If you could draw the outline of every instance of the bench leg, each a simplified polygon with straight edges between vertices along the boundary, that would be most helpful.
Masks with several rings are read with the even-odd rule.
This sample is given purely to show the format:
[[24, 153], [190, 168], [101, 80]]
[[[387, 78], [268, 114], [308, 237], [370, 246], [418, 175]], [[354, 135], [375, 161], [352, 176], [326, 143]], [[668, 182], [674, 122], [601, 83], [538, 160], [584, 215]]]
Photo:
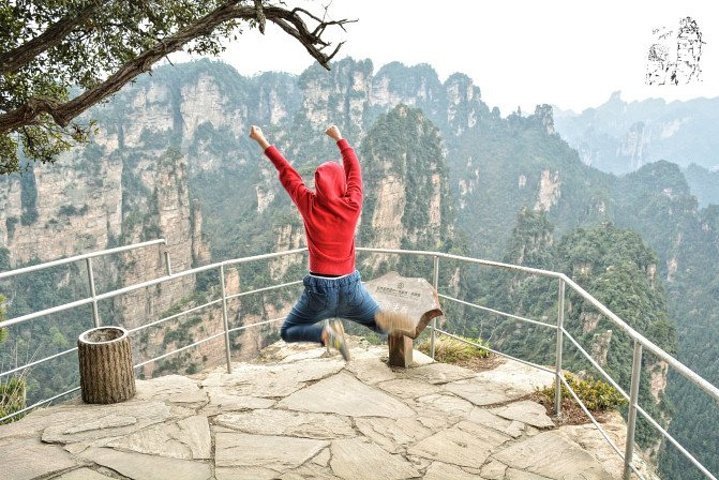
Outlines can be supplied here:
[[413, 340], [405, 335], [389, 335], [388, 339], [389, 349], [389, 365], [406, 368], [409, 367], [413, 360]]

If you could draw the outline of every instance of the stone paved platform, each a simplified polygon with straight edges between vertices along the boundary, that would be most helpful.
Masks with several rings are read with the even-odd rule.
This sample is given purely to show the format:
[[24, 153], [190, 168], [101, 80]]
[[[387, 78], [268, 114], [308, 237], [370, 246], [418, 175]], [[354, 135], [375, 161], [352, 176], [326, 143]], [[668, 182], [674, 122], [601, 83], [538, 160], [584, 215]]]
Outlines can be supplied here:
[[[137, 396], [129, 402], [108, 406], [84, 405], [80, 400], [36, 411], [18, 422], [0, 427], [0, 477], [5, 480], [47, 479], [78, 480], [132, 479], [137, 480], [389, 479], [470, 480], [620, 479], [621, 461], [591, 425], [556, 428], [542, 406], [525, 398], [537, 386], [551, 383], [551, 375], [508, 361], [489, 371], [478, 373], [450, 365], [436, 363], [415, 351], [416, 367], [391, 370], [386, 363], [386, 347], [373, 347], [354, 337], [351, 341], [353, 360], [345, 365], [340, 356], [327, 356], [325, 349], [279, 343], [265, 349], [259, 363], [235, 364], [233, 375], [219, 370], [191, 377], [171, 376], [137, 382]], [[606, 426], [620, 445], [625, 426], [619, 417]]]

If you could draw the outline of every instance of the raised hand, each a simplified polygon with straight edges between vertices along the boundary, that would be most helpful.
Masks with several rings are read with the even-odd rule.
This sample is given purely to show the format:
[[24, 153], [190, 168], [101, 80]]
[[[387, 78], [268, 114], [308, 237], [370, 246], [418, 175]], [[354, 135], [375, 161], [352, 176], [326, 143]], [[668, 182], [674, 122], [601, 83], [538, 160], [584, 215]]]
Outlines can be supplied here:
[[249, 137], [254, 140], [264, 149], [268, 148], [269, 144], [265, 138], [262, 131], [259, 126], [252, 125], [250, 130]]
[[331, 125], [326, 129], [325, 133], [336, 141], [342, 140], [342, 136], [337, 126], [335, 125]]

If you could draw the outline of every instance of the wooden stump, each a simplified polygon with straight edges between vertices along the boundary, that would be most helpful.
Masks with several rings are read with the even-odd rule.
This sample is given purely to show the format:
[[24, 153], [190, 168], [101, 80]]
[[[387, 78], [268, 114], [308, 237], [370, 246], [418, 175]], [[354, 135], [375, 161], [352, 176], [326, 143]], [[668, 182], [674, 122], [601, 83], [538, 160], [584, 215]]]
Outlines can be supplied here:
[[82, 398], [84, 402], [92, 404], [107, 404], [125, 401], [133, 397], [136, 391], [130, 339], [126, 330], [120, 327], [102, 327], [89, 330], [80, 335], [78, 342], [78, 353]]

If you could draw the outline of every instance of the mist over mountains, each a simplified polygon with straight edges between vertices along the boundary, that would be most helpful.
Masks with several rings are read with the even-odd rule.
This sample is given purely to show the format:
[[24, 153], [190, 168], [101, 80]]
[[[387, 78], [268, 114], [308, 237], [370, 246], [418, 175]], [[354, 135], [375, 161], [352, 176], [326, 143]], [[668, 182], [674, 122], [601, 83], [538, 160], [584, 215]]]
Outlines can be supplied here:
[[644, 165], [664, 160], [678, 165], [685, 173], [693, 194], [697, 196], [702, 207], [719, 201], [719, 182], [715, 173], [719, 170], [719, 139], [716, 134], [719, 129], [719, 98], [699, 98], [684, 102], [675, 101], [668, 103], [660, 99], [651, 99], [627, 103], [621, 99], [621, 92], [614, 92], [605, 103], [595, 108], [589, 108], [580, 113], [555, 109], [555, 126], [560, 134], [579, 154], [584, 163], [610, 173], [623, 174], [635, 171]]

